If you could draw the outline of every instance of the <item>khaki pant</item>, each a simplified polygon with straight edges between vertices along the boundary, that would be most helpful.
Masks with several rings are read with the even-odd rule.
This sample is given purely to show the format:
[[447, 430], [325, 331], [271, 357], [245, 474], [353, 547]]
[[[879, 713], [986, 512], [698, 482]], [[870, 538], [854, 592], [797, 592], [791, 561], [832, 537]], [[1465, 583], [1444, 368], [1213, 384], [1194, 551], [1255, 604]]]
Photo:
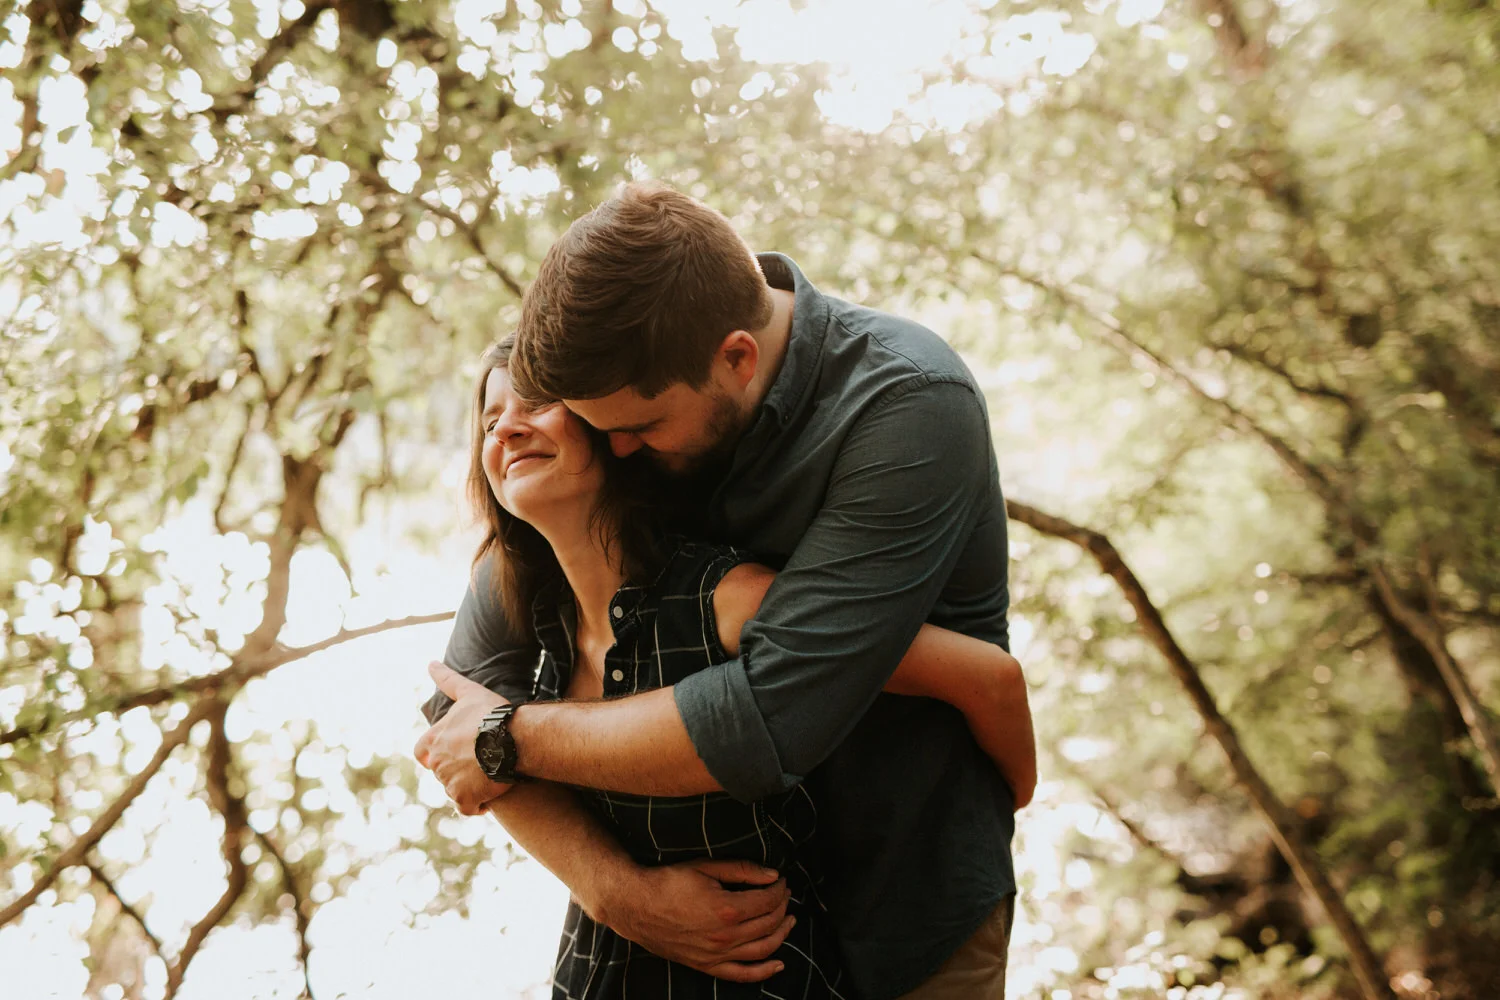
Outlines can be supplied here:
[[1004, 899], [978, 929], [933, 975], [914, 990], [904, 995], [900, 1000], [1004, 1000], [1008, 948], [1016, 896], [1012, 894]]

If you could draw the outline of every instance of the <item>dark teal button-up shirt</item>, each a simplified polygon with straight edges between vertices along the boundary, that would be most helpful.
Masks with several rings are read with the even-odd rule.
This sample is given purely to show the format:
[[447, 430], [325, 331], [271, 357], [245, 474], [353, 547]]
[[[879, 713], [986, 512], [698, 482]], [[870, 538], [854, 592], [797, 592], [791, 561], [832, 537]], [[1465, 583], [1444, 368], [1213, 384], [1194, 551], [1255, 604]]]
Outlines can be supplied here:
[[[713, 535], [751, 552], [780, 571], [755, 620], [744, 627], [739, 658], [698, 672], [674, 686], [675, 699], [694, 744], [712, 775], [736, 798], [755, 800], [807, 782], [818, 805], [826, 900], [856, 991], [869, 1000], [897, 997], [930, 976], [1014, 887], [1010, 850], [1014, 825], [1012, 793], [972, 738], [958, 710], [934, 701], [880, 693], [924, 621], [1007, 646], [1007, 543], [1005, 511], [984, 399], [971, 373], [948, 345], [921, 325], [824, 295], [782, 254], [758, 257], [770, 284], [796, 294], [791, 334], [783, 364], [705, 512]], [[511, 698], [527, 696], [538, 652], [507, 645], [503, 615], [482, 566], [460, 609], [445, 660], [449, 665]], [[431, 720], [447, 710], [448, 700], [438, 692], [423, 709]]]

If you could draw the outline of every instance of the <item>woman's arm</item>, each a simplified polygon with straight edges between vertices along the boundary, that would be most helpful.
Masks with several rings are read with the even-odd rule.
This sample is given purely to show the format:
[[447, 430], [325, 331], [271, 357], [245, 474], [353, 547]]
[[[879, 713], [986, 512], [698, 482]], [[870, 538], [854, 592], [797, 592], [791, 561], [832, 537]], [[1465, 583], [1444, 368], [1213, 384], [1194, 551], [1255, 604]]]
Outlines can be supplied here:
[[986, 641], [925, 624], [884, 689], [888, 693], [928, 697], [947, 702], [961, 711], [981, 748], [992, 758], [1013, 790], [1017, 810], [1031, 802], [1037, 779], [1034, 737], [1025, 681], [1019, 662], [1002, 648]]
[[[884, 689], [888, 693], [936, 698], [960, 709], [977, 741], [996, 764], [1014, 792], [1017, 810], [1030, 802], [1037, 781], [1034, 737], [1025, 681], [1018, 661], [996, 644], [925, 624]], [[763, 565], [745, 563], [726, 573], [712, 597], [720, 642], [731, 656], [738, 655], [740, 631], [756, 612], [776, 573]]]

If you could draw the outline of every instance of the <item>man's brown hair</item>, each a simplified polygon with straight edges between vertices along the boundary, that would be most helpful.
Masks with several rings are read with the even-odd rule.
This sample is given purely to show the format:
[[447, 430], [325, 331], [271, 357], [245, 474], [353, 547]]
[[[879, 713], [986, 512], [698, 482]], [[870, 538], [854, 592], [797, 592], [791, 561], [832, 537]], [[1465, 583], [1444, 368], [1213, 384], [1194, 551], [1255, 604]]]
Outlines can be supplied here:
[[756, 331], [771, 321], [771, 293], [752, 252], [723, 215], [694, 199], [659, 184], [633, 183], [574, 223], [546, 254], [537, 276], [524, 297], [511, 373], [516, 390], [527, 399], [594, 399], [628, 387], [649, 398], [680, 381], [697, 389], [707, 380], [716, 350], [731, 331]]

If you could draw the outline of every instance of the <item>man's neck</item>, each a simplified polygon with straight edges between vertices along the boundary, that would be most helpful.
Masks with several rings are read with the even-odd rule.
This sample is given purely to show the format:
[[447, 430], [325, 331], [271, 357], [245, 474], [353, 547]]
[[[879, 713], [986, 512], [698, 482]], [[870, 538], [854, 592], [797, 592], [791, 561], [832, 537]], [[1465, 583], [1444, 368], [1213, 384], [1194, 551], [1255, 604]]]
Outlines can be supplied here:
[[766, 326], [750, 333], [759, 346], [759, 360], [756, 373], [746, 390], [744, 413], [747, 417], [757, 409], [764, 400], [781, 369], [789, 345], [794, 311], [795, 293], [781, 289], [770, 288], [773, 305], [772, 318]]

